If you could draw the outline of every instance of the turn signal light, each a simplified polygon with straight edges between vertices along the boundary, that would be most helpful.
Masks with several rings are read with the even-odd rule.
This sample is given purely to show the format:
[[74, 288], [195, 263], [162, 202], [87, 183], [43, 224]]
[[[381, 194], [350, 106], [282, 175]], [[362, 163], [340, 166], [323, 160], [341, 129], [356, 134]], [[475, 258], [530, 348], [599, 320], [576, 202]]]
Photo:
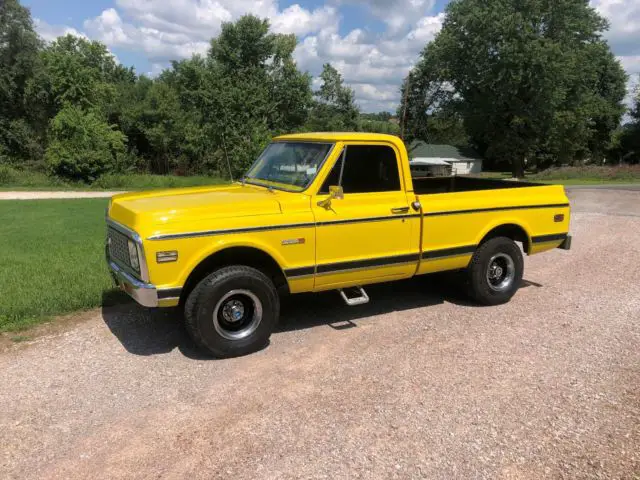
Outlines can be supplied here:
[[178, 252], [176, 251], [165, 251], [161, 252], [156, 252], [156, 257], [157, 263], [163, 263], [176, 262], [178, 259]]

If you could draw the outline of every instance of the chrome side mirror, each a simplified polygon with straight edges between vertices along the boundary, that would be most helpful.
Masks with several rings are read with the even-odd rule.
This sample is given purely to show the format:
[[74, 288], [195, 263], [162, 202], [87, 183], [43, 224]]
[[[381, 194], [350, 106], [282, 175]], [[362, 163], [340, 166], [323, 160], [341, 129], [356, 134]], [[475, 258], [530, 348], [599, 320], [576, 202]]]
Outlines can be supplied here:
[[329, 209], [331, 205], [332, 199], [344, 199], [344, 192], [342, 186], [329, 186], [329, 196], [327, 199], [319, 201], [317, 205], [324, 208]]
[[343, 187], [341, 186], [330, 186], [329, 188], [330, 194], [330, 198], [335, 199], [344, 199], [344, 194]]

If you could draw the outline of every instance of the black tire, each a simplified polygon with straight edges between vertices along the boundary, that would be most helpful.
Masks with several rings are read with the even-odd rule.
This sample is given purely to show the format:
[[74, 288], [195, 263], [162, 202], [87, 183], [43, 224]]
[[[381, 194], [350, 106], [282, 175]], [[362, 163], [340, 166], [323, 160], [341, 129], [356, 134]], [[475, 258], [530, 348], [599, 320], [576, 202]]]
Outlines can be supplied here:
[[[245, 355], [261, 349], [267, 345], [271, 334], [278, 320], [280, 307], [278, 294], [272, 281], [260, 271], [246, 266], [230, 266], [219, 269], [202, 280], [188, 296], [184, 307], [185, 325], [187, 331], [198, 347], [218, 358], [227, 358]], [[234, 317], [241, 311], [243, 312], [240, 320]]]
[[520, 287], [523, 275], [524, 263], [522, 252], [514, 241], [505, 237], [498, 237], [489, 240], [481, 245], [475, 252], [467, 270], [467, 281], [470, 296], [480, 304], [491, 306], [508, 303]]

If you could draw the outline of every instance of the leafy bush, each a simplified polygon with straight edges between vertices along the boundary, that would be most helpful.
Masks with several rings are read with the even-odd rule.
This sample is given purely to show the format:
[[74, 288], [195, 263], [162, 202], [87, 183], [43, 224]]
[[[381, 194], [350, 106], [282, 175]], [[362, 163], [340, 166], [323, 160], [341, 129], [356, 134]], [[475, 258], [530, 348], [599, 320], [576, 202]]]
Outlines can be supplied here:
[[126, 137], [123, 133], [111, 127], [97, 114], [91, 111], [86, 112], [75, 106], [66, 106], [52, 119], [49, 134], [51, 140], [46, 152], [45, 159], [52, 173], [60, 177], [76, 181], [93, 182], [101, 175], [117, 170], [122, 164], [124, 158]]
[[59, 179], [40, 172], [28, 170], [20, 170], [8, 165], [0, 165], [0, 187], [21, 188], [56, 188], [68, 186], [68, 184]]
[[12, 185], [16, 183], [18, 176], [18, 172], [14, 169], [8, 166], [4, 165], [0, 165], [0, 185]]

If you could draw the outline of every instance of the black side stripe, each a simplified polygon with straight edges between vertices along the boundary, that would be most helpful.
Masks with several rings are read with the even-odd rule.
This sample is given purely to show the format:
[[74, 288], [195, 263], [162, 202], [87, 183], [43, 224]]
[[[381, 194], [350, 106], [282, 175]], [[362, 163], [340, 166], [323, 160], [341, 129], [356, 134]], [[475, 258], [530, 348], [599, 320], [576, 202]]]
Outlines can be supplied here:
[[180, 297], [182, 289], [183, 288], [172, 288], [170, 289], [162, 289], [157, 291], [158, 299], [162, 299], [175, 298]]
[[316, 270], [318, 274], [327, 273], [338, 271], [372, 267], [386, 266], [407, 263], [417, 261], [419, 258], [419, 254], [411, 254], [398, 256], [378, 258], [336, 263], [331, 264], [317, 265]]
[[[241, 228], [179, 233], [173, 234], [159, 234], [147, 238], [152, 241], [161, 240], [167, 240], [187, 238], [193, 238], [242, 233], [284, 230], [302, 228], [320, 227], [332, 225], [363, 223], [388, 221], [400, 219], [420, 218], [421, 214], [408, 214], [406, 215], [396, 215], [343, 220], [303, 223]], [[446, 216], [500, 211], [519, 210], [562, 208], [569, 207], [569, 204], [549, 204], [547, 205], [541, 205], [491, 208], [451, 211], [429, 212], [423, 213], [424, 217]]]
[[532, 237], [532, 242], [535, 243], [541, 243], [557, 241], [562, 241], [566, 239], [568, 235], [567, 233], [562, 233], [564, 234], [557, 234], [538, 236]]
[[506, 207], [502, 207], [478, 209], [434, 212], [428, 212], [424, 213], [424, 217], [437, 216], [459, 215], [463, 214], [478, 213], [500, 211], [518, 210], [537, 209], [560, 208], [565, 208], [571, 206], [567, 203], [563, 204], [552, 204], [540, 205], [526, 206]]
[[[353, 270], [364, 268], [370, 268], [403, 264], [412, 262], [416, 262], [421, 258], [420, 254], [408, 254], [406, 255], [369, 259], [353, 261], [319, 265], [315, 267], [304, 267], [285, 270], [285, 275], [289, 278], [293, 278], [312, 275], [315, 273], [322, 274]], [[477, 247], [476, 245], [431, 251], [422, 253], [422, 259], [437, 259], [470, 254], [474, 253]]]
[[285, 275], [290, 278], [314, 275], [315, 273], [315, 269], [314, 265], [309, 267], [304, 267], [289, 269], [285, 270]]
[[470, 254], [474, 253], [477, 248], [477, 245], [466, 246], [446, 249], [428, 251], [422, 252], [422, 259], [436, 259]]

